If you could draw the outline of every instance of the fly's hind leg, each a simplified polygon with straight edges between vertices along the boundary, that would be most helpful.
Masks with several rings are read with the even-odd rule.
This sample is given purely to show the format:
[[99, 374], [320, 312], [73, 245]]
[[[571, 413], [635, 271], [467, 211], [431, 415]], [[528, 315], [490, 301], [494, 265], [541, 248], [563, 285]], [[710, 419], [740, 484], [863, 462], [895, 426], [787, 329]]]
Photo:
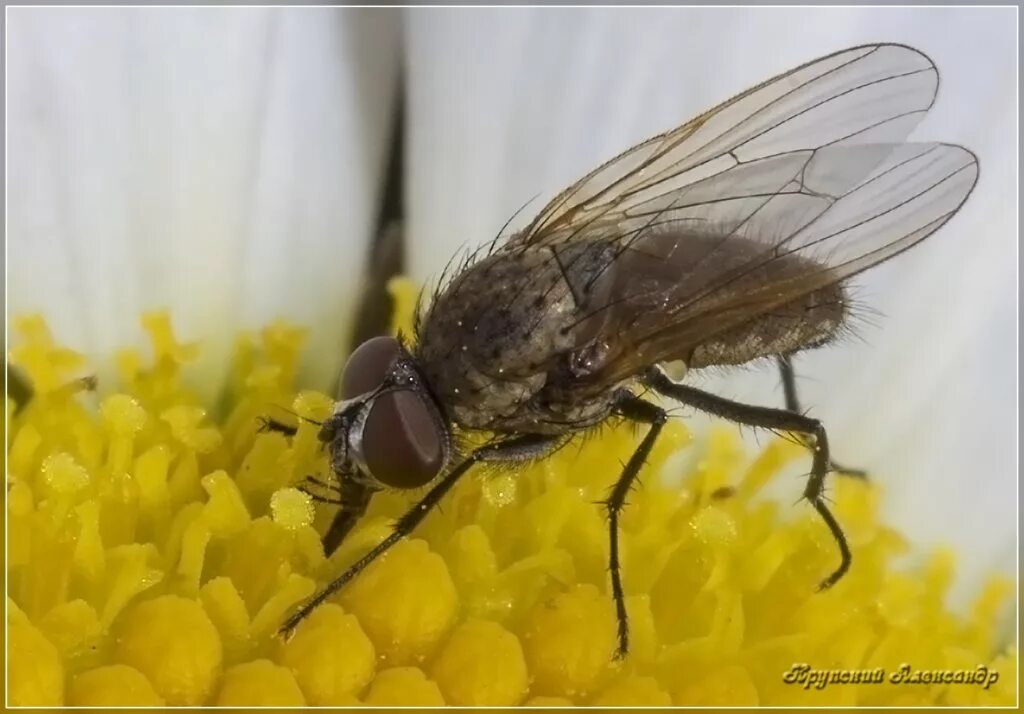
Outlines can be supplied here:
[[609, 568], [611, 576], [612, 592], [617, 617], [618, 631], [618, 646], [614, 657], [619, 660], [627, 654], [629, 641], [628, 621], [621, 578], [618, 542], [618, 525], [620, 512], [626, 503], [626, 498], [641, 468], [649, 455], [654, 444], [667, 419], [667, 413], [661, 408], [643, 400], [624, 390], [618, 395], [615, 408], [618, 414], [634, 422], [649, 424], [650, 428], [627, 463], [605, 502], [609, 520]]
[[836, 519], [826, 505], [823, 495], [824, 480], [831, 466], [826, 430], [818, 420], [794, 412], [745, 404], [726, 399], [685, 385], [673, 382], [659, 370], [654, 368], [645, 375], [644, 382], [656, 392], [702, 411], [745, 425], [789, 431], [799, 433], [808, 438], [813, 455], [812, 470], [803, 494], [827, 525], [839, 548], [841, 558], [839, 567], [819, 584], [819, 589], [824, 590], [835, 584], [849, 569], [852, 558], [846, 538]]
[[[785, 397], [785, 410], [796, 413], [802, 413], [796, 390], [796, 379], [791, 354], [783, 354], [778, 357], [781, 379]], [[867, 472], [862, 469], [845, 467], [831, 459], [830, 464], [830, 470], [844, 476], [867, 479]], [[809, 449], [814, 445], [805, 442]]]

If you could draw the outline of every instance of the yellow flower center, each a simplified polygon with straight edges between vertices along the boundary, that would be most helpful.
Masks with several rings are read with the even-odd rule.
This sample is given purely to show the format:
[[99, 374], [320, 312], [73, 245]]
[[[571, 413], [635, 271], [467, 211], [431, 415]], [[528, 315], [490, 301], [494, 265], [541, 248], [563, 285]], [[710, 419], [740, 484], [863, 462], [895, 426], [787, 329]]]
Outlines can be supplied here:
[[[1002, 647], [997, 622], [1013, 583], [993, 578], [966, 616], [953, 613], [943, 603], [953, 570], [951, 553], [939, 551], [920, 570], [897, 570], [895, 560], [909, 545], [876, 517], [880, 490], [857, 480], [836, 478], [832, 496], [854, 552], [854, 567], [831, 591], [815, 593], [817, 581], [834, 567], [837, 554], [827, 531], [806, 505], [777, 504], [765, 496], [762, 488], [790, 462], [808, 457], [803, 448], [783, 439], [772, 441], [751, 463], [745, 459], [734, 427], [723, 425], [695, 444], [678, 419], [667, 427], [622, 518], [621, 550], [632, 636], [630, 656], [615, 662], [615, 621], [607, 578], [608, 526], [598, 505], [637, 439], [629, 428], [612, 428], [541, 463], [513, 471], [484, 471], [465, 478], [420, 527], [305, 620], [286, 643], [276, 635], [287, 614], [381, 539], [418, 493], [379, 493], [362, 521], [330, 559], [323, 556], [319, 538], [335, 511], [299, 489], [308, 475], [331, 480], [315, 424], [291, 416], [321, 420], [333, 406], [326, 394], [292, 391], [304, 332], [281, 322], [239, 339], [226, 390], [216, 409], [191, 393], [181, 370], [200, 355], [197, 346], [177, 342], [165, 313], [143, 316], [154, 356], [125, 351], [116, 357], [122, 383], [100, 398], [81, 377], [85, 361], [53, 341], [41, 317], [17, 320], [19, 340], [10, 357], [34, 386], [33, 398], [20, 408], [8, 399], [8, 604], [10, 702], [17, 705], [484, 705], [1013, 704], [1016, 689], [1017, 651]], [[295, 422], [294, 438], [259, 431], [260, 416]], [[410, 286], [400, 283], [396, 294], [404, 319], [411, 309]]]

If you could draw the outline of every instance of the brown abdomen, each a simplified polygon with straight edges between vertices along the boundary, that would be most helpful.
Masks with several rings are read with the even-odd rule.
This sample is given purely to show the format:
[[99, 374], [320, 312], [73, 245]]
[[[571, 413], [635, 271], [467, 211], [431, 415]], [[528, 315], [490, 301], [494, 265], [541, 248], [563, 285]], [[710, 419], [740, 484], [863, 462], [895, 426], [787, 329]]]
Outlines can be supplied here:
[[717, 365], [739, 365], [758, 358], [768, 357], [823, 345], [832, 340], [842, 326], [849, 310], [849, 301], [842, 285], [835, 285], [810, 294], [799, 301], [782, 306], [747, 323], [725, 331], [697, 347], [688, 361], [688, 367], [692, 369]]

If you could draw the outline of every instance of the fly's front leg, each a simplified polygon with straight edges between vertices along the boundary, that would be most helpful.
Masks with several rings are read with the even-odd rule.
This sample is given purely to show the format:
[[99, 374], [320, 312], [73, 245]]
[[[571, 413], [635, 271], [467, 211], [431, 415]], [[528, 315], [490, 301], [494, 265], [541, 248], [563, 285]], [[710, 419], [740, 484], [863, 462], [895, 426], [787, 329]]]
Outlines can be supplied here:
[[[785, 398], [786, 410], [796, 413], [803, 413], [797, 395], [795, 373], [793, 367], [791, 353], [778, 356], [778, 361]], [[842, 466], [832, 460], [830, 464], [830, 470], [845, 476], [866, 479], [868, 475], [864, 469], [849, 468]], [[810, 444], [804, 443], [810, 448], [814, 447]]]
[[337, 488], [338, 497], [335, 501], [339, 508], [322, 540], [322, 544], [325, 556], [330, 557], [340, 545], [368, 508], [372, 496], [376, 490], [356, 481], [353, 477], [342, 477], [340, 484]]
[[650, 453], [657, 438], [667, 419], [667, 413], [659, 407], [643, 400], [629, 392], [623, 391], [617, 396], [615, 408], [620, 415], [632, 421], [651, 425], [649, 429], [627, 463], [605, 502], [609, 520], [609, 567], [618, 626], [618, 646], [614, 657], [619, 660], [627, 654], [629, 641], [628, 620], [621, 579], [618, 540], [618, 525], [620, 513], [626, 502], [626, 498], [640, 470]]
[[446, 474], [430, 489], [426, 495], [396, 522], [391, 533], [368, 553], [352, 565], [287, 619], [280, 629], [280, 634], [286, 637], [290, 635], [294, 628], [318, 606], [404, 537], [412, 532], [464, 474], [474, 465], [481, 462], [508, 462], [529, 460], [548, 452], [564, 440], [559, 437], [540, 435], [523, 435], [494, 442], [474, 450], [467, 458]]
[[[307, 476], [305, 480], [306, 485], [299, 489], [311, 497], [314, 501], [340, 507], [322, 541], [325, 555], [329, 557], [338, 547], [367, 509], [373, 490], [348, 478], [342, 479], [340, 485], [335, 486], [320, 480], [313, 476]], [[259, 431], [281, 433], [289, 437], [295, 436], [298, 428], [269, 417], [261, 417]], [[311, 490], [310, 484], [331, 494], [326, 496]]]
[[296, 427], [284, 423], [271, 417], [260, 417], [258, 431], [261, 432], [272, 432], [281, 433], [289, 437], [294, 436], [298, 431]]
[[818, 420], [794, 412], [744, 404], [730, 400], [681, 384], [674, 383], [658, 369], [652, 369], [645, 375], [644, 382], [658, 393], [700, 410], [741, 424], [801, 433], [812, 440], [811, 446], [813, 453], [812, 470], [805, 489], [804, 495], [825, 522], [839, 547], [841, 558], [839, 567], [819, 584], [819, 590], [827, 589], [836, 583], [849, 569], [852, 558], [844, 533], [825, 503], [823, 496], [824, 481], [831, 465], [826, 431]]
[[[297, 427], [288, 424], [268, 416], [262, 416], [258, 418], [259, 425], [257, 430], [262, 433], [269, 432], [274, 432], [281, 433], [288, 437], [293, 437], [298, 431]], [[322, 427], [322, 422], [290, 412], [299, 420]]]

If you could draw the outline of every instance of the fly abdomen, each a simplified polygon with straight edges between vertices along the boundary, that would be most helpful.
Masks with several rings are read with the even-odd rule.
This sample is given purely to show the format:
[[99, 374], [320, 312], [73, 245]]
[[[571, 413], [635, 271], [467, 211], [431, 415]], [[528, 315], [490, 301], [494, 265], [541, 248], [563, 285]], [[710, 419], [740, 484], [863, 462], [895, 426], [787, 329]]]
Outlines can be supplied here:
[[849, 304], [844, 288], [839, 284], [809, 294], [799, 301], [780, 306], [750, 322], [729, 329], [698, 346], [687, 362], [688, 367], [693, 369], [710, 366], [740, 365], [755, 359], [790, 353], [823, 345], [833, 340], [842, 327], [848, 314]]

